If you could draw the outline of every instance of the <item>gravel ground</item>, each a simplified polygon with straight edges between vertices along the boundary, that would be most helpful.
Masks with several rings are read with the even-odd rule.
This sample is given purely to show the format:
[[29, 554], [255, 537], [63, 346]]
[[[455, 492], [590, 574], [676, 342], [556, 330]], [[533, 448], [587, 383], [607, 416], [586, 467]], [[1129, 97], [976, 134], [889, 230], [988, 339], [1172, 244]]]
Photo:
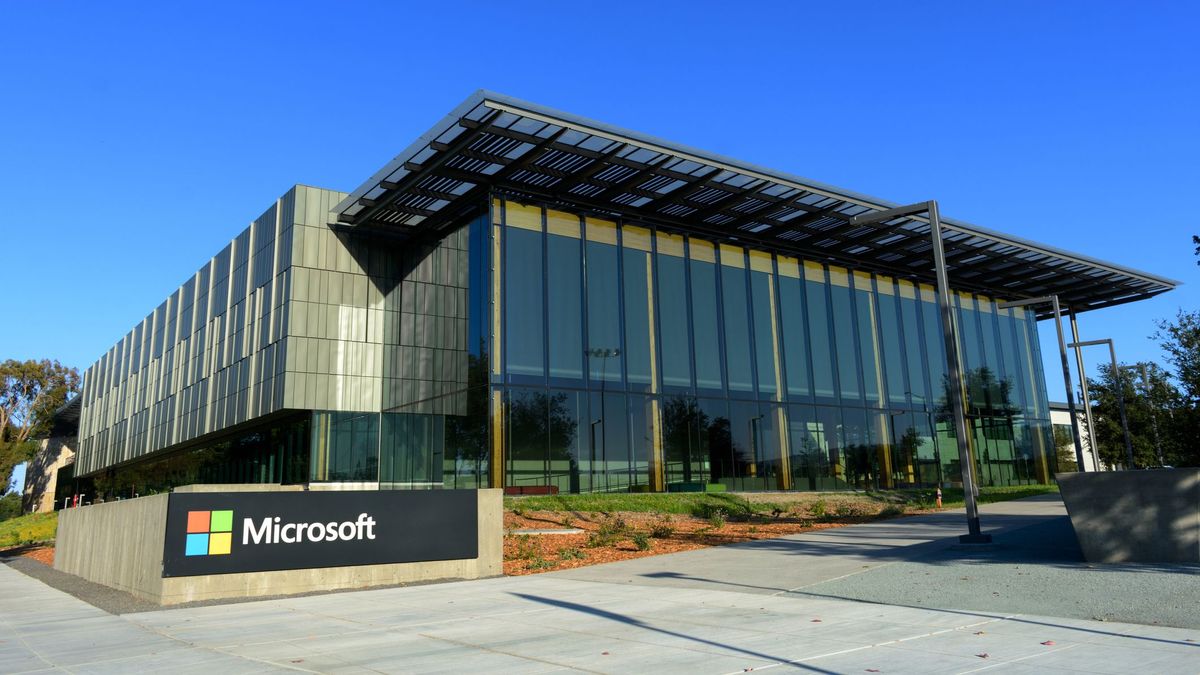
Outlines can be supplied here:
[[[280, 599], [356, 592], [363, 589], [347, 589], [335, 591], [319, 591], [308, 593], [211, 600], [177, 604], [166, 607], [140, 599], [131, 594], [88, 581], [77, 576], [61, 572], [34, 559], [17, 555], [0, 555], [0, 563], [40, 581], [48, 586], [68, 594], [110, 614], [118, 615], [132, 613], [245, 603]], [[435, 580], [404, 584], [371, 586], [372, 589], [380, 589], [438, 584], [443, 582]]]
[[110, 614], [118, 614], [156, 610], [161, 608], [158, 604], [141, 600], [130, 594], [85, 580], [80, 577], [58, 571], [37, 560], [22, 556], [0, 557], [0, 562], [15, 570], [84, 601]]
[[1064, 517], [998, 535], [992, 548], [978, 551], [942, 550], [914, 560], [891, 563], [861, 573], [808, 587], [797, 593], [915, 607], [1020, 613], [1200, 629], [1200, 565], [1178, 564], [1089, 564], [1084, 562], [1068, 519]]

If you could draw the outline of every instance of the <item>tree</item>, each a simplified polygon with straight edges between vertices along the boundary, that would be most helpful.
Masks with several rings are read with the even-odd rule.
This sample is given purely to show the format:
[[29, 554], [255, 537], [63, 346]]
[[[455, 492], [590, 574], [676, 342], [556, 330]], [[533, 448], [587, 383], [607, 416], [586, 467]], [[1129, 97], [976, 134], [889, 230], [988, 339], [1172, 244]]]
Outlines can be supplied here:
[[[1154, 466], [1161, 464], [1182, 465], [1195, 464], [1195, 459], [1188, 459], [1191, 443], [1180, 443], [1187, 438], [1185, 426], [1194, 415], [1189, 410], [1184, 397], [1161, 367], [1153, 363], [1140, 363], [1133, 365], [1120, 365], [1117, 371], [1125, 403], [1135, 467]], [[1099, 457], [1106, 464], [1123, 466], [1128, 464], [1120, 418], [1117, 384], [1111, 365], [1101, 365], [1099, 379], [1089, 379], [1089, 394], [1095, 402], [1093, 408], [1094, 440]], [[1158, 450], [1162, 448], [1161, 460]]]
[[10, 359], [0, 364], [0, 474], [8, 486], [14, 466], [32, 458], [37, 449], [36, 439], [50, 432], [53, 412], [79, 392], [80, 376], [76, 369], [61, 365], [57, 360], [19, 361]]
[[1052, 430], [1056, 456], [1058, 472], [1074, 472], [1078, 470], [1077, 460], [1074, 450], [1074, 436], [1069, 427], [1055, 425]]

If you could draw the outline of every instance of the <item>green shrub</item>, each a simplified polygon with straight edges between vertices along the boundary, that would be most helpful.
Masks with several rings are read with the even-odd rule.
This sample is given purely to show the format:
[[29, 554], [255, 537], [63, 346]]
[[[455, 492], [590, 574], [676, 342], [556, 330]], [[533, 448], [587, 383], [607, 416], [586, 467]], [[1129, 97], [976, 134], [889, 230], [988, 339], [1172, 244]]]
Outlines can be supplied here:
[[585, 546], [589, 548], [596, 548], [615, 544], [620, 539], [617, 535], [610, 533], [602, 533], [600, 530], [589, 533]]
[[0, 498], [0, 521], [6, 521], [20, 516], [22, 512], [22, 495], [16, 492], [11, 492]]
[[674, 533], [675, 529], [670, 523], [669, 517], [664, 517], [660, 522], [654, 525], [651, 531], [650, 536], [654, 538], [665, 539], [670, 538]]
[[817, 518], [821, 518], [827, 516], [827, 502], [823, 499], [818, 499], [811, 505], [808, 510], [811, 515]]
[[904, 505], [892, 504], [884, 507], [880, 510], [878, 515], [881, 517], [892, 517], [904, 515], [906, 511]]
[[621, 517], [611, 517], [601, 522], [597, 530], [597, 534], [604, 536], [608, 536], [615, 537], [623, 535], [627, 533], [629, 529], [627, 524]]
[[710, 525], [714, 529], [721, 529], [726, 523], [726, 512], [722, 509], [717, 508], [711, 511], [707, 519]]
[[527, 569], [549, 569], [557, 566], [557, 562], [553, 560], [548, 560], [541, 557], [537, 556], [527, 565]]
[[516, 559], [527, 560], [531, 560], [539, 557], [540, 549], [537, 543], [531, 535], [518, 535], [516, 542]]
[[647, 534], [642, 532], [637, 532], [632, 535], [632, 540], [639, 551], [648, 551], [651, 547], [651, 543]]
[[586, 553], [577, 547], [563, 547], [558, 550], [558, 555], [561, 560], [582, 560], [587, 558]]

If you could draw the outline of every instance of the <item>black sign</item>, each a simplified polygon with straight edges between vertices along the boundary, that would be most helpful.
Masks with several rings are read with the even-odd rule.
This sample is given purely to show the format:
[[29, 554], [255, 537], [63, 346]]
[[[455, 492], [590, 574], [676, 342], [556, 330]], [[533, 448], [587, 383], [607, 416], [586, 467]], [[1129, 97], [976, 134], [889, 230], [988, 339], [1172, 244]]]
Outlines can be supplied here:
[[168, 577], [476, 558], [478, 554], [477, 492], [473, 490], [377, 491], [248, 492], [222, 493], [174, 493], [169, 496], [162, 576]]

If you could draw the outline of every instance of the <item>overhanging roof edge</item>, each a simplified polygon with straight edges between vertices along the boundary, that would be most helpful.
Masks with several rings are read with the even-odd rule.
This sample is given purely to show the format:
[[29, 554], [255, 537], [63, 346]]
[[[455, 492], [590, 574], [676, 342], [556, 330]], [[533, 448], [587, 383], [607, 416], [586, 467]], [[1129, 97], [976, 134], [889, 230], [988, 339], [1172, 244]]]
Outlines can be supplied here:
[[[707, 151], [483, 89], [479, 89], [377, 172], [335, 207], [335, 212], [341, 213], [462, 118], [466, 113], [481, 104], [500, 110], [510, 108], [517, 114], [532, 114], [551, 124], [581, 127], [589, 133], [599, 133], [618, 142], [628, 142], [651, 147], [679, 156], [686, 156], [703, 163], [723, 165], [727, 168], [763, 179], [787, 184], [800, 189], [821, 193], [832, 198], [854, 202], [868, 208], [883, 210], [897, 207], [901, 204], [733, 158]], [[1183, 282], [1133, 268], [988, 229], [959, 219], [942, 218], [943, 225], [957, 231], [1057, 257], [1174, 288]]]

